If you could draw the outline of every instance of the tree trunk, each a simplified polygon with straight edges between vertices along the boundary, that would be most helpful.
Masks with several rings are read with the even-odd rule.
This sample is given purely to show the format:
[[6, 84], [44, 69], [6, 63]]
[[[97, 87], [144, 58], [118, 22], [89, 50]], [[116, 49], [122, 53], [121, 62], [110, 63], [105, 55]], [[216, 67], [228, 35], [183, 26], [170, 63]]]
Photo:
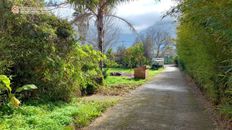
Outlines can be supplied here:
[[[104, 21], [104, 16], [102, 15], [104, 15], [102, 10], [99, 9], [98, 12], [97, 19], [97, 23], [98, 37], [98, 47], [99, 51], [103, 54], [104, 53], [103, 51], [104, 37], [104, 23], [103, 19]], [[100, 67], [102, 71], [103, 69], [104, 63], [102, 62], [104, 61], [100, 61]]]
[[160, 53], [160, 46], [159, 44], [157, 51], [156, 58], [161, 58], [159, 57]]

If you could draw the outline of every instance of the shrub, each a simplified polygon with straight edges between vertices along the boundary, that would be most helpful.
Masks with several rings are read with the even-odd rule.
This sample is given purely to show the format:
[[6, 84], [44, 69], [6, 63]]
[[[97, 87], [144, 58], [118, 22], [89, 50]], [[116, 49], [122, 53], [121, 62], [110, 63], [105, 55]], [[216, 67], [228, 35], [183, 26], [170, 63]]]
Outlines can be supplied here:
[[[74, 40], [73, 36], [74, 32], [71, 25], [66, 20], [62, 20], [50, 14], [33, 14], [35, 15], [13, 14], [9, 13], [6, 15], [2, 15], [3, 19], [5, 19], [7, 24], [1, 32], [0, 43], [0, 72], [13, 77], [12, 86], [13, 91], [17, 89], [17, 86], [22, 86], [23, 84], [34, 83], [38, 88], [38, 93], [32, 93], [27, 95], [40, 98], [42, 97], [51, 100], [62, 100], [69, 101], [71, 97], [77, 94], [88, 85], [98, 86], [97, 79], [103, 77], [98, 66], [100, 60], [104, 57], [100, 52], [93, 50], [93, 48], [89, 46], [81, 46]], [[26, 5], [30, 5], [30, 3], [26, 3]]]
[[[12, 92], [12, 89], [10, 85], [11, 83], [10, 79], [6, 76], [4, 75], [0, 75], [0, 95], [3, 95], [1, 96], [0, 97], [0, 110], [3, 107], [2, 111], [3, 109], [4, 111], [4, 106], [6, 106], [19, 107], [20, 103], [20, 101], [14, 96], [17, 94], [22, 93], [20, 92], [25, 91], [37, 89], [37, 87], [36, 86], [31, 84], [25, 85], [16, 89], [15, 92]], [[6, 111], [8, 111], [7, 108]], [[2, 112], [4, 112], [3, 110]]]
[[145, 65], [147, 60], [145, 56], [144, 55], [144, 51], [143, 44], [141, 43], [137, 43], [131, 47], [127, 49], [126, 48], [125, 54], [123, 60], [125, 66], [126, 64], [126, 67], [130, 67], [131, 68], [139, 66]]
[[[99, 67], [99, 63], [100, 61], [105, 59], [106, 58], [101, 52], [97, 51], [94, 50], [93, 47], [88, 45], [84, 46], [77, 45], [72, 53], [70, 53], [68, 60], [67, 60], [70, 65], [71, 63], [71, 67], [73, 71], [74, 71], [76, 76], [78, 76], [77, 80], [82, 94], [91, 94], [97, 89], [94, 89], [98, 87], [103, 84], [102, 83], [101, 79], [103, 78], [102, 72], [100, 68]], [[92, 91], [87, 91], [91, 89]], [[89, 88], [92, 87], [94, 88]]]

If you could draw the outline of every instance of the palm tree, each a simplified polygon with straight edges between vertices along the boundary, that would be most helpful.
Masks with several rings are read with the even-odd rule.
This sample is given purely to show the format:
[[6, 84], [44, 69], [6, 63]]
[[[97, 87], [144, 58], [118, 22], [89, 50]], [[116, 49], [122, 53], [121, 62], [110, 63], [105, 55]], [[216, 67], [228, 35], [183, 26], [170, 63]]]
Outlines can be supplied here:
[[[74, 5], [76, 12], [76, 17], [74, 21], [75, 22], [81, 21], [81, 19], [84, 20], [82, 19], [88, 20], [94, 17], [97, 28], [98, 40], [98, 48], [103, 54], [104, 48], [103, 49], [104, 38], [104, 18], [107, 17], [111, 17], [116, 18], [125, 22], [132, 30], [136, 32], [132, 25], [129, 22], [122, 18], [118, 16], [114, 15], [110, 13], [112, 9], [113, 8], [120, 3], [128, 1], [134, 1], [132, 0], [68, 0], [69, 3], [73, 5]], [[101, 68], [103, 68], [103, 62], [101, 62], [100, 65]]]

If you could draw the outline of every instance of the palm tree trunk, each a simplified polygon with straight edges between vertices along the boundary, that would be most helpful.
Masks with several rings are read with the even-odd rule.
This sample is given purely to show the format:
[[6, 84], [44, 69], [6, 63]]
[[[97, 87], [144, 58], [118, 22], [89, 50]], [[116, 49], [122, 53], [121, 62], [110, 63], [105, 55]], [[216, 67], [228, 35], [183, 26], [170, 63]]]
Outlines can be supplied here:
[[[103, 14], [104, 14], [102, 10], [99, 9], [98, 12], [97, 19], [97, 23], [98, 37], [98, 47], [99, 51], [103, 54], [104, 52], [103, 51], [104, 37], [104, 20], [103, 22], [104, 17]], [[103, 61], [100, 61], [100, 67], [102, 71], [104, 65]]]
[[160, 53], [160, 46], [159, 44], [156, 56], [156, 58], [161, 58], [159, 57]]

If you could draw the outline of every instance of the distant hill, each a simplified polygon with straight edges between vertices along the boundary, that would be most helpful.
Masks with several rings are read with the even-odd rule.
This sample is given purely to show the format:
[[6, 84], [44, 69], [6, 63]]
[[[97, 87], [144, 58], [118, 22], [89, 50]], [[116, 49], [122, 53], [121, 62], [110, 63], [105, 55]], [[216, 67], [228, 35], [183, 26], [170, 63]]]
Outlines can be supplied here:
[[[177, 22], [174, 21], [174, 19], [170, 18], [167, 19], [162, 21], [159, 21], [155, 23], [150, 27], [154, 27], [158, 29], [159, 30], [161, 30], [167, 32], [174, 38], [176, 38], [176, 32]], [[129, 47], [134, 44], [135, 41], [137, 36], [135, 35], [137, 34], [129, 33], [121, 33], [120, 36], [119, 43], [114, 45], [113, 47], [116, 48], [119, 46], [123, 46], [122, 45], [126, 47]], [[139, 32], [140, 33], [144, 33], [149, 28], [145, 29]]]

